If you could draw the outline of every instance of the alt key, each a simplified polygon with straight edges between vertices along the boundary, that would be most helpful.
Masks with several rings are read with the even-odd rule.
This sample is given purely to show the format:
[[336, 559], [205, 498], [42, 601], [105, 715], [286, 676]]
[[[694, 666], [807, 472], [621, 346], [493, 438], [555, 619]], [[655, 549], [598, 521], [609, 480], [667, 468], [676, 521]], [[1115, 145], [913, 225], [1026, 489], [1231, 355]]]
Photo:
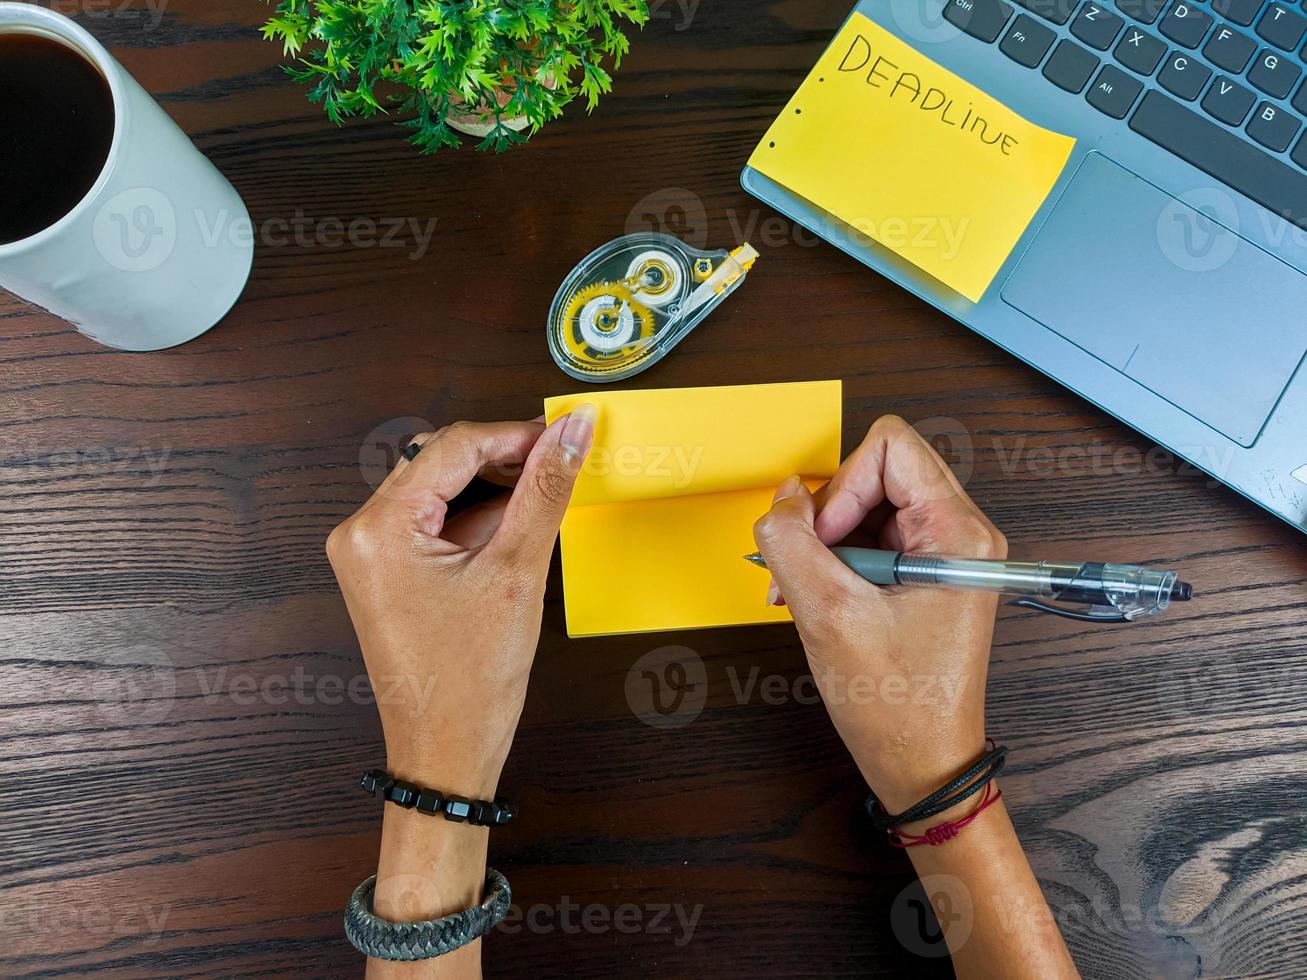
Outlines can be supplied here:
[[1086, 94], [1087, 101], [1102, 112], [1116, 119], [1124, 119], [1142, 90], [1142, 83], [1112, 65], [1108, 64], [1103, 67]]

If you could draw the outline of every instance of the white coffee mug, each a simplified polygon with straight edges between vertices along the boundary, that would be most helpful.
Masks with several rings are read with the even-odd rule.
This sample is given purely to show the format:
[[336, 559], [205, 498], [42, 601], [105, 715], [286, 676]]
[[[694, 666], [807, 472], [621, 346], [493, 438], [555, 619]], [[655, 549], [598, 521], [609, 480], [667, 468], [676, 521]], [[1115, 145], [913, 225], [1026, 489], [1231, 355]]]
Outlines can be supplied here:
[[27, 238], [0, 246], [0, 286], [74, 324], [81, 333], [109, 347], [137, 351], [162, 349], [189, 341], [216, 324], [233, 307], [248, 280], [253, 258], [253, 235], [248, 213], [236, 190], [157, 104], [90, 33], [66, 17], [31, 3], [0, 2], [0, 34], [28, 33], [59, 41], [86, 57], [108, 81], [116, 124], [107, 160], [92, 190], [63, 218]]

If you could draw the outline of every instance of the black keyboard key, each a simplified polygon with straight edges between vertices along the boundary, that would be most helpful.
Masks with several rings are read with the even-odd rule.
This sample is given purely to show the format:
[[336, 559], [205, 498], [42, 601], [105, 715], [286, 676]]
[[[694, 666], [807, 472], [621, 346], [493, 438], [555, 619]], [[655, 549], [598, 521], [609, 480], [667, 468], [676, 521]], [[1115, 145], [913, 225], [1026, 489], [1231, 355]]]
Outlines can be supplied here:
[[1212, 8], [1219, 15], [1241, 26], [1250, 26], [1261, 9], [1263, 0], [1212, 0]]
[[1117, 0], [1116, 7], [1128, 16], [1145, 24], [1152, 24], [1157, 18], [1166, 5], [1166, 0]]
[[1158, 77], [1161, 86], [1180, 98], [1191, 101], [1197, 98], [1211, 76], [1211, 70], [1188, 54], [1173, 51], [1167, 58]]
[[1252, 92], [1224, 76], [1218, 75], [1204, 97], [1201, 104], [1204, 110], [1214, 117], [1232, 126], [1242, 125], [1256, 99]]
[[1301, 75], [1301, 70], [1284, 55], [1268, 50], [1262, 50], [1248, 74], [1248, 79], [1251, 84], [1272, 97], [1281, 99], [1287, 96]]
[[1258, 107], [1248, 125], [1246, 131], [1253, 139], [1274, 152], [1282, 152], [1287, 149], [1300, 129], [1300, 121], [1287, 111], [1268, 102], [1262, 102]]
[[1083, 48], [1071, 41], [1063, 39], [1059, 42], [1052, 55], [1043, 67], [1043, 75], [1055, 84], [1069, 92], [1077, 94], [1083, 90], [1090, 77], [1099, 64], [1099, 59]]
[[1219, 25], [1203, 49], [1204, 56], [1218, 67], [1233, 74], [1239, 74], [1243, 72], [1257, 47], [1257, 43], [1247, 36], [1232, 30], [1224, 25]]
[[[1294, 169], [1231, 132], [1208, 120], [1159, 92], [1149, 90], [1128, 122], [1132, 129], [1220, 181], [1295, 224], [1307, 229], [1307, 174]], [[1307, 168], [1306, 153], [1301, 162]], [[1296, 155], [1304, 144], [1301, 140]]]
[[1066, 24], [1080, 0], [1014, 0], [1017, 4], [1043, 18], [1059, 25]]
[[1000, 50], [1019, 64], [1029, 68], [1036, 67], [1050, 48], [1055, 37], [1056, 32], [1023, 13], [1008, 27], [1000, 44]]
[[1013, 12], [1011, 6], [1001, 0], [949, 0], [944, 10], [944, 18], [966, 33], [988, 43], [995, 41]]
[[1122, 18], [1095, 3], [1085, 3], [1070, 25], [1072, 34], [1090, 46], [1099, 50], [1107, 50], [1116, 39], [1124, 23]]
[[1302, 41], [1307, 31], [1307, 19], [1294, 12], [1279, 2], [1271, 4], [1258, 22], [1256, 29], [1257, 33], [1268, 42], [1287, 51], [1294, 51]]
[[1114, 65], [1105, 64], [1086, 94], [1087, 101], [1097, 109], [1116, 119], [1124, 119], [1143, 87], [1141, 82], [1122, 71]]
[[1294, 162], [1305, 169], [1307, 169], [1307, 134], [1304, 134], [1295, 147], [1290, 157]]
[[1294, 109], [1307, 116], [1307, 80], [1299, 88], [1291, 103]]
[[1116, 59], [1131, 70], [1145, 76], [1150, 76], [1157, 66], [1166, 50], [1165, 44], [1153, 37], [1133, 27], [1128, 27], [1122, 39], [1118, 44], [1114, 52]]
[[1187, 2], [1181, 1], [1174, 4], [1163, 18], [1158, 28], [1162, 34], [1176, 43], [1188, 48], [1197, 48], [1213, 23], [1213, 19], [1211, 15]]

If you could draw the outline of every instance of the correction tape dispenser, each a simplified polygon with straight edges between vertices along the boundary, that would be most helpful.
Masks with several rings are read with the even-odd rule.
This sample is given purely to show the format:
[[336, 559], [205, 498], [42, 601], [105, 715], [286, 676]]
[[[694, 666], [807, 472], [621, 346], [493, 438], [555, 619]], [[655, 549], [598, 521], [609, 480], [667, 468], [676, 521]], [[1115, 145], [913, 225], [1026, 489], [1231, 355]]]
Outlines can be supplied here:
[[574, 379], [594, 383], [616, 382], [640, 373], [663, 358], [739, 286], [759, 255], [748, 243], [732, 251], [702, 252], [670, 236], [656, 233], [637, 233], [610, 242], [589, 255], [562, 283], [550, 310], [548, 334], [551, 353], [559, 367]]

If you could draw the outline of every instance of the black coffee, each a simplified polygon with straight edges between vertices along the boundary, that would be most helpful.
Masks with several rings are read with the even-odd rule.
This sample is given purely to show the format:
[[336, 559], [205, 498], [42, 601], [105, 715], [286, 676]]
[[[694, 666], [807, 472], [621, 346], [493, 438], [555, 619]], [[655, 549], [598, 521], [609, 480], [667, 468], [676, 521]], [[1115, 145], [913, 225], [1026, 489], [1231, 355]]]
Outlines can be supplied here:
[[96, 182], [108, 157], [114, 131], [114, 114], [110, 88], [98, 69], [76, 51], [56, 41], [32, 34], [0, 34], [0, 245], [24, 239], [50, 226], [72, 210]]

